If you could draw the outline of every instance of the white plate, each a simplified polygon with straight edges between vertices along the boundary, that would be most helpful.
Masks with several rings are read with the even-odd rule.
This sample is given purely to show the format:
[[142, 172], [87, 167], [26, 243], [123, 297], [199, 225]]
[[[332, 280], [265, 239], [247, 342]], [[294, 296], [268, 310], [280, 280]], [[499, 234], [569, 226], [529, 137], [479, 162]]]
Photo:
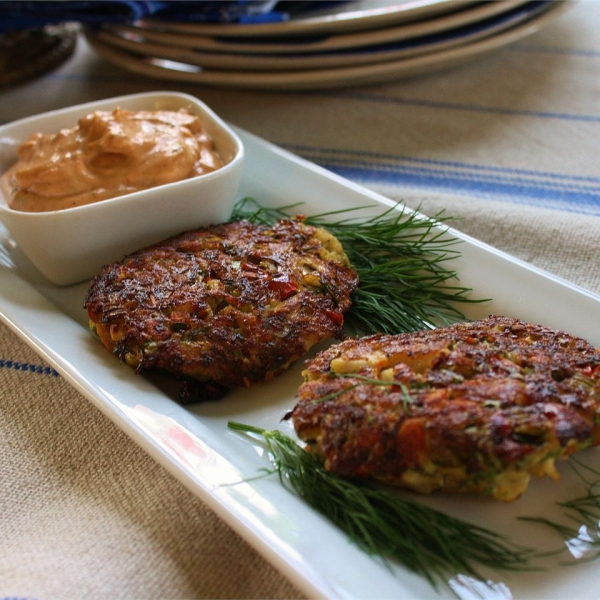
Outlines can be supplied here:
[[[481, 22], [477, 21], [469, 25], [410, 40], [342, 50], [313, 53], [289, 54], [241, 54], [199, 51], [177, 45], [165, 45], [136, 40], [129, 35], [124, 37], [109, 30], [93, 32], [88, 30], [86, 35], [117, 49], [122, 49], [137, 55], [173, 61], [208, 68], [242, 71], [282, 71], [355, 66], [382, 62], [444, 50], [490, 36], [516, 26], [548, 8], [543, 4], [530, 3], [525, 6], [519, 6]], [[477, 8], [495, 8], [497, 3], [488, 3]]]
[[[8, 240], [0, 257], [0, 318], [71, 383], [161, 464], [195, 493], [310, 597], [343, 598], [449, 598], [456, 598], [446, 587], [437, 594], [429, 584], [398, 566], [390, 568], [360, 551], [339, 531], [282, 486], [276, 477], [249, 480], [270, 463], [259, 445], [226, 428], [227, 421], [233, 420], [270, 429], [291, 430], [279, 420], [294, 403], [294, 394], [301, 380], [302, 361], [271, 383], [234, 392], [217, 402], [182, 407], [166, 393], [112, 357], [90, 333], [82, 305], [87, 283], [62, 289], [44, 282]], [[476, 318], [495, 312], [566, 330], [600, 345], [600, 297], [584, 291], [466, 236], [451, 232], [462, 240], [461, 257], [448, 266], [458, 271], [461, 284], [473, 288], [476, 296], [493, 298], [492, 302], [465, 306], [468, 318]], [[303, 201], [302, 212], [309, 213], [370, 205], [379, 211], [393, 202], [237, 129], [247, 153], [240, 197], [252, 196], [268, 207]], [[518, 516], [558, 517], [555, 501], [579, 496], [585, 491], [566, 464], [559, 465], [564, 481], [536, 480], [522, 498], [511, 504], [470, 497], [409, 497], [509, 536], [513, 541], [540, 549], [556, 548], [560, 541], [542, 527], [517, 521]], [[510, 588], [514, 598], [553, 600], [570, 597], [587, 600], [598, 597], [600, 579], [596, 562], [561, 568], [556, 558], [542, 564], [550, 569], [540, 573], [513, 573], [484, 572], [485, 576]], [[593, 449], [579, 455], [586, 462], [598, 461], [600, 450]], [[461, 598], [475, 598], [463, 590]]]
[[215, 54], [229, 53], [238, 56], [243, 54], [268, 55], [290, 54], [295, 55], [346, 50], [354, 50], [378, 44], [404, 41], [438, 33], [472, 24], [530, 3], [525, 0], [501, 0], [497, 2], [488, 2], [472, 5], [463, 10], [442, 15], [433, 19], [390, 26], [378, 29], [326, 35], [312, 33], [301, 37], [280, 38], [227, 38], [216, 36], [203, 36], [179, 32], [159, 31], [146, 27], [139, 23], [134, 25], [105, 25], [103, 31], [111, 38], [117, 38], [141, 45], [147, 44], [169, 46], [194, 51], [204, 51]]
[[215, 86], [264, 90], [296, 90], [327, 89], [387, 82], [420, 74], [424, 74], [459, 64], [535, 33], [553, 21], [569, 6], [569, 2], [553, 2], [545, 11], [516, 26], [492, 36], [443, 51], [379, 63], [341, 68], [332, 68], [292, 71], [249, 72], [212, 70], [185, 63], [177, 63], [162, 59], [141, 58], [116, 49], [92, 36], [88, 38], [90, 45], [104, 58], [127, 70], [154, 78]]
[[356, 0], [349, 2], [341, 2], [337, 4], [329, 4], [326, 8], [300, 12], [284, 22], [235, 24], [175, 22], [157, 19], [145, 19], [139, 23], [146, 27], [169, 31], [194, 33], [201, 35], [237, 36], [279, 36], [311, 34], [315, 32], [325, 33], [373, 28], [423, 19], [458, 10], [468, 5], [473, 4], [475, 0]]

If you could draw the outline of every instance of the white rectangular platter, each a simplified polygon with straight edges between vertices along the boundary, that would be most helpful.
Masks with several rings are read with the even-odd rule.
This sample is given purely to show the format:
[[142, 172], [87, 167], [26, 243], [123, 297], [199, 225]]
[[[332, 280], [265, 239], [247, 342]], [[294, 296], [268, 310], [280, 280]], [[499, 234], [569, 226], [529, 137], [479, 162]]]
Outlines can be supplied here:
[[[570, 596], [583, 600], [600, 598], [600, 576], [596, 562], [560, 567], [558, 558], [536, 563], [547, 570], [523, 573], [483, 572], [495, 585], [482, 586], [467, 579], [454, 580], [455, 594], [446, 585], [437, 589], [398, 565], [390, 567], [360, 551], [346, 536], [281, 485], [277, 477], [255, 478], [261, 468], [271, 466], [260, 442], [227, 429], [227, 422], [232, 420], [269, 429], [279, 428], [291, 434], [291, 428], [280, 419], [293, 406], [303, 364], [298, 364], [273, 382], [234, 392], [217, 402], [181, 407], [165, 389], [121, 364], [89, 333], [83, 302], [88, 283], [62, 288], [46, 283], [33, 269], [0, 227], [0, 318], [54, 367], [68, 381], [225, 520], [308, 596], [331, 598], [519, 598], [552, 600]], [[460, 284], [472, 288], [477, 298], [492, 298], [491, 302], [462, 306], [467, 318], [477, 318], [492, 313], [512, 316], [564, 330], [583, 337], [600, 347], [600, 298], [455, 231], [449, 232], [464, 241], [456, 247], [462, 254], [450, 266], [459, 273]], [[299, 212], [313, 214], [339, 209], [364, 206], [387, 207], [395, 203], [242, 131], [238, 131], [246, 147], [246, 163], [239, 197], [251, 196], [265, 206], [279, 207], [298, 202], [304, 203]], [[519, 516], [542, 516], [560, 519], [561, 513], [555, 503], [582, 495], [586, 489], [565, 463], [560, 466], [562, 481], [535, 480], [522, 498], [510, 505], [472, 497], [410, 497], [448, 513], [507, 535], [513, 541], [542, 550], [559, 548], [562, 540], [541, 526], [517, 520]], [[597, 449], [582, 452], [582, 461], [600, 463]]]

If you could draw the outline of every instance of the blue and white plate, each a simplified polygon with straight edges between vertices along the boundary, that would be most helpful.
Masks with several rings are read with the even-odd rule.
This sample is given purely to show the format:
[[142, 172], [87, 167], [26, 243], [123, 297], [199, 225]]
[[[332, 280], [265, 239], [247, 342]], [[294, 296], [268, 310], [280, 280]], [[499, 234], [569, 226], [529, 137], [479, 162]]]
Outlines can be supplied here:
[[[336, 53], [320, 53], [312, 57], [313, 63], [306, 62], [308, 56], [260, 56], [263, 65], [271, 64], [269, 70], [250, 69], [243, 55], [235, 56], [226, 68], [222, 63], [217, 67], [202, 61], [199, 52], [182, 49], [169, 53], [168, 48], [159, 56], [155, 51], [147, 55], [126, 50], [110, 41], [102, 32], [89, 31], [86, 36], [90, 44], [101, 56], [125, 69], [155, 78], [192, 83], [250, 89], [275, 90], [323, 89], [385, 82], [434, 71], [453, 66], [533, 34], [553, 21], [570, 6], [569, 2], [548, 1], [544, 2], [531, 2], [488, 20], [452, 30], [408, 41]], [[212, 56], [213, 61], [224, 60], [225, 56]], [[292, 68], [294, 59], [296, 67]]]
[[[97, 31], [88, 33], [91, 42], [102, 52], [102, 45], [113, 47], [136, 56], [169, 61], [211, 69], [234, 71], [297, 71], [366, 65], [402, 59], [449, 49], [501, 33], [526, 22], [549, 9], [552, 2], [514, 2], [508, 11], [506, 3], [487, 2], [469, 11], [470, 21], [446, 29], [439, 27], [435, 30], [431, 22], [410, 24], [405, 29], [411, 33], [417, 28], [426, 28], [434, 31], [425, 35], [414, 36], [402, 31], [395, 37], [387, 30], [366, 33], [375, 40], [371, 45], [359, 43], [338, 49], [330, 49], [308, 52], [302, 41], [295, 45], [302, 47], [302, 52], [290, 52], [292, 45], [288, 44], [284, 53], [263, 52], [259, 50], [252, 52], [245, 43], [243, 52], [229, 50], [222, 52], [198, 49], [192, 42], [187, 48], [178, 35], [176, 44], [149, 42], [147, 37], [118, 29]], [[359, 37], [363, 34], [324, 37], [321, 46], [340, 37]], [[455, 14], [453, 19], [447, 18], [448, 25], [453, 25], [457, 20]], [[500, 6], [504, 10], [498, 14], [488, 14], [493, 11], [497, 13]], [[308, 42], [314, 45], [318, 42]]]
[[[205, 52], [212, 55], [222, 54], [259, 56], [266, 55], [309, 55], [334, 51], [355, 50], [368, 47], [417, 39], [465, 27], [507, 13], [524, 5], [536, 5], [541, 3], [525, 0], [500, 0], [492, 2], [476, 3], [436, 17], [402, 24], [394, 24], [380, 28], [326, 33], [316, 30], [310, 31], [301, 36], [285, 36], [253, 37], [240, 36], [230, 37], [156, 29], [141, 22], [133, 24], [108, 24], [101, 29], [108, 43], [123, 47], [125, 43], [136, 47], [139, 51], [153, 46], [183, 49], [194, 52]], [[244, 31], [247, 26], [238, 26], [240, 32]]]
[[[285, 20], [260, 23], [195, 23], [190, 21], [162, 20], [155, 18], [140, 19], [139, 25], [158, 30], [209, 36], [236, 37], [257, 37], [274, 36], [279, 37], [346, 32], [378, 28], [432, 18], [459, 10], [467, 6], [478, 4], [475, 0], [320, 0], [316, 2], [293, 1], [285, 3], [284, 9], [289, 12]], [[274, 3], [274, 12], [280, 9], [279, 3]]]

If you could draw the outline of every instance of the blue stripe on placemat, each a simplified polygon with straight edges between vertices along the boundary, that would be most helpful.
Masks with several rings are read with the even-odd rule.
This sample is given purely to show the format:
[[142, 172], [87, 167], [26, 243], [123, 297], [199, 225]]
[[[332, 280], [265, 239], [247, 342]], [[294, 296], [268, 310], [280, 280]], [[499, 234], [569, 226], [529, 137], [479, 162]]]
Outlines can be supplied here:
[[526, 204], [584, 214], [600, 216], [600, 177], [576, 176], [522, 169], [497, 167], [456, 162], [416, 158], [412, 157], [334, 149], [315, 148], [288, 144], [286, 148], [348, 179], [365, 184], [378, 184], [421, 189], [428, 191], [459, 194], [463, 193], [492, 199], [497, 198], [520, 204]]
[[551, 111], [540, 111], [521, 109], [515, 109], [508, 107], [496, 107], [492, 106], [432, 100], [421, 98], [412, 98], [396, 96], [379, 95], [370, 93], [352, 92], [343, 93], [337, 92], [336, 96], [363, 101], [429, 108], [496, 114], [514, 115], [541, 118], [600, 123], [600, 116], [570, 113], [563, 113]]
[[59, 373], [50, 367], [15, 361], [8, 359], [0, 359], [0, 368], [13, 369], [11, 370], [24, 371], [44, 375], [48, 375], [56, 377], [59, 377]]

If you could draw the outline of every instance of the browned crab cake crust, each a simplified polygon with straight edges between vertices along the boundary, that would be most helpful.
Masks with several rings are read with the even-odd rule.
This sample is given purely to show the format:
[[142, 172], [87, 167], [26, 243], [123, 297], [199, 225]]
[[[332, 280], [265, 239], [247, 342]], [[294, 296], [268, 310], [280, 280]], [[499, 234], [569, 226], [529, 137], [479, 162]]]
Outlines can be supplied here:
[[348, 339], [318, 354], [304, 372], [305, 381], [299, 389], [299, 401], [291, 413], [297, 435], [308, 444], [309, 449], [323, 457], [326, 468], [342, 476], [373, 479], [426, 494], [434, 491], [482, 493], [506, 501], [514, 500], [526, 489], [531, 475], [558, 478], [554, 462], [582, 448], [600, 443], [600, 351], [581, 339], [559, 331], [505, 317], [491, 316], [486, 319], [423, 332], [394, 335], [374, 335], [359, 339]]
[[134, 368], [157, 370], [229, 388], [269, 380], [302, 356], [317, 342], [332, 337], [342, 338], [343, 313], [351, 307], [350, 297], [358, 282], [339, 241], [323, 229], [306, 225], [299, 219], [281, 220], [271, 227], [241, 221], [212, 226], [185, 233], [134, 253], [118, 263], [107, 265], [92, 282], [86, 295], [85, 306], [92, 324], [105, 346]]

